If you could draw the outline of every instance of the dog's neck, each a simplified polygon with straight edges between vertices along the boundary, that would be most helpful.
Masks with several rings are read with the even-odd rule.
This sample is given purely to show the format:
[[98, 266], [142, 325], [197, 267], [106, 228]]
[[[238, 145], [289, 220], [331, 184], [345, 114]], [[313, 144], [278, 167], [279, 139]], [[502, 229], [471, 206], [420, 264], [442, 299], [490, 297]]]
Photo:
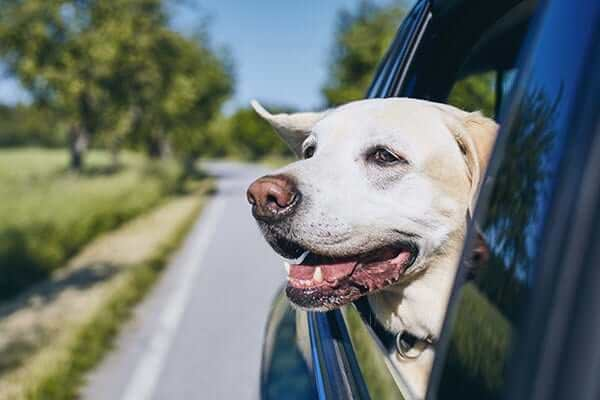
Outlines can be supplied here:
[[[458, 266], [458, 261], [462, 250], [465, 227], [451, 234], [443, 247], [444, 251], [430, 257], [423, 269], [410, 279], [406, 281], [382, 291], [368, 297], [369, 302], [379, 322], [386, 330], [398, 336], [404, 332], [422, 340], [431, 339], [436, 342], [441, 330], [448, 301]], [[434, 358], [434, 345], [424, 346], [416, 357], [408, 359], [399, 356], [398, 352], [391, 352], [390, 359], [399, 371], [414, 396], [419, 399], [424, 398]]]
[[444, 251], [430, 256], [426, 263], [416, 274], [405, 281], [369, 296], [369, 302], [380, 323], [391, 333], [407, 332], [418, 338], [425, 338], [429, 337], [437, 339], [443, 323], [445, 312], [456, 272], [463, 244], [465, 228], [461, 228], [450, 235], [443, 247]]

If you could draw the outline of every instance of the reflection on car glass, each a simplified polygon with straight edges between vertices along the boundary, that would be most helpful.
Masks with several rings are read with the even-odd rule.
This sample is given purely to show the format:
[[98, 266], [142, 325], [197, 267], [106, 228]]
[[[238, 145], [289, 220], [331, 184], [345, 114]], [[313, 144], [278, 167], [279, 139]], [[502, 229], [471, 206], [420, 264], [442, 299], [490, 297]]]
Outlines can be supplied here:
[[298, 340], [296, 317], [297, 311], [291, 307], [282, 291], [275, 300], [270, 316], [263, 350], [261, 380], [261, 399], [265, 400], [272, 399], [296, 399], [301, 400], [316, 399], [317, 397], [312, 373], [300, 347]]
[[476, 269], [471, 280], [459, 291], [458, 308], [441, 383], [440, 392], [447, 398], [476, 399], [496, 399], [501, 395], [506, 373], [505, 369], [516, 335], [515, 328], [521, 317], [522, 307], [532, 283], [535, 270], [533, 261], [542, 230], [542, 222], [548, 206], [550, 192], [556, 172], [557, 161], [564, 138], [558, 137], [554, 126], [562, 94], [561, 90], [552, 98], [541, 88], [532, 88], [517, 112], [512, 134], [507, 141], [504, 158], [498, 169], [499, 173], [492, 177], [494, 184], [487, 213], [482, 226], [482, 234], [488, 251], [484, 265]]

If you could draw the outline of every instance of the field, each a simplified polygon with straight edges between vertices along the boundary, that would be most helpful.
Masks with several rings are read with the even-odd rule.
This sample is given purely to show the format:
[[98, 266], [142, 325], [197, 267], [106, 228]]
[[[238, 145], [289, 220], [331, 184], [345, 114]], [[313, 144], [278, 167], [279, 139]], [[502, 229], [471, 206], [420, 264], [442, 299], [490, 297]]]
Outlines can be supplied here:
[[153, 162], [151, 166], [142, 156], [132, 153], [122, 153], [120, 167], [114, 168], [107, 152], [91, 151], [86, 159], [85, 169], [78, 174], [67, 171], [68, 155], [65, 150], [29, 149], [0, 150], [0, 264], [0, 299], [12, 297], [33, 283], [49, 276], [94, 237], [116, 227], [135, 216], [159, 204], [165, 196], [175, 191], [178, 171], [173, 163]]
[[57, 273], [15, 299], [0, 304], [0, 399], [77, 399], [79, 389], [85, 381], [85, 373], [94, 367], [111, 347], [122, 323], [129, 318], [131, 310], [158, 278], [173, 252], [177, 248], [198, 215], [211, 185], [210, 181], [204, 180], [193, 193], [169, 197], [159, 206], [111, 231], [101, 235], [90, 242]]

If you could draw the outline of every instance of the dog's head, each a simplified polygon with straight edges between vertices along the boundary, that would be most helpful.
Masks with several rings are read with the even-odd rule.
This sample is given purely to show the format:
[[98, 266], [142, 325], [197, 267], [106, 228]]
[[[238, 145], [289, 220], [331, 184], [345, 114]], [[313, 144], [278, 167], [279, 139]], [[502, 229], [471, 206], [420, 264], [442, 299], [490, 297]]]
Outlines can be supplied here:
[[474, 201], [496, 131], [496, 123], [478, 113], [468, 113], [447, 105], [412, 99], [389, 98], [358, 101], [321, 113], [271, 114], [254, 101], [253, 106], [260, 115], [270, 123], [301, 160], [257, 180], [248, 188], [248, 199], [260, 228], [269, 244], [281, 255], [290, 261], [287, 294], [292, 302], [303, 308], [326, 310], [343, 305], [361, 296], [411, 279], [426, 270], [432, 257], [441, 253], [452, 236], [463, 232], [467, 213]]

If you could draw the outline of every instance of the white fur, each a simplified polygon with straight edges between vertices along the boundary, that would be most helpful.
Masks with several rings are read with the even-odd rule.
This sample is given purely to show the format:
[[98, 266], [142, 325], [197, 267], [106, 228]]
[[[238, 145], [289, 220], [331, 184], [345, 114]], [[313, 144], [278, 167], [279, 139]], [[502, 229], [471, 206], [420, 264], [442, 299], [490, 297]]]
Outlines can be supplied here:
[[[475, 182], [469, 160], [478, 158], [476, 154], [464, 155], [456, 140], [470, 128], [460, 124], [464, 118], [481, 118], [446, 105], [412, 99], [378, 99], [354, 102], [329, 111], [325, 114], [309, 113], [298, 114], [301, 128], [287, 127], [261, 107], [260, 114], [270, 121], [297, 154], [301, 154], [306, 140], [317, 144], [313, 158], [295, 162], [275, 172], [294, 177], [303, 196], [303, 203], [286, 232], [287, 237], [308, 248], [333, 255], [356, 254], [387, 243], [391, 231], [402, 230], [418, 237], [419, 256], [405, 278], [395, 285], [369, 295], [369, 301], [378, 319], [390, 332], [397, 333], [405, 330], [419, 337], [438, 337], [456, 270], [465, 230], [465, 215], [473, 200]], [[424, 397], [434, 349], [427, 349], [415, 360], [392, 359], [417, 396]], [[371, 165], [364, 159], [369, 148], [384, 144], [408, 160], [409, 165], [383, 168]]]

